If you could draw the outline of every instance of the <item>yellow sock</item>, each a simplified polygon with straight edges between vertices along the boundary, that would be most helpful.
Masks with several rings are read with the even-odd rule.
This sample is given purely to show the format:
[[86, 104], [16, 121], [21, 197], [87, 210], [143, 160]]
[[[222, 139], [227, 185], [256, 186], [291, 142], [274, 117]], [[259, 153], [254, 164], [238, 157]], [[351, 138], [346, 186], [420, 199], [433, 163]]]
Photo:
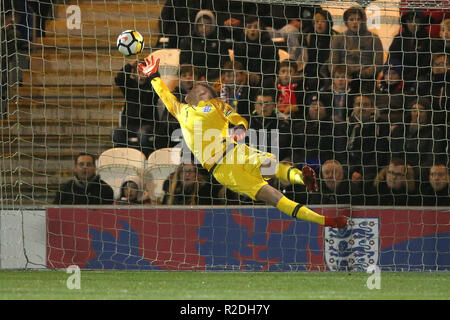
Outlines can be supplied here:
[[277, 204], [277, 208], [284, 213], [292, 217], [311, 222], [317, 223], [321, 225], [325, 225], [325, 217], [316, 213], [305, 206], [301, 206], [301, 205], [291, 200], [286, 197], [282, 197]]
[[276, 173], [276, 177], [292, 184], [304, 184], [302, 171], [298, 169], [291, 166], [280, 163], [278, 163]]

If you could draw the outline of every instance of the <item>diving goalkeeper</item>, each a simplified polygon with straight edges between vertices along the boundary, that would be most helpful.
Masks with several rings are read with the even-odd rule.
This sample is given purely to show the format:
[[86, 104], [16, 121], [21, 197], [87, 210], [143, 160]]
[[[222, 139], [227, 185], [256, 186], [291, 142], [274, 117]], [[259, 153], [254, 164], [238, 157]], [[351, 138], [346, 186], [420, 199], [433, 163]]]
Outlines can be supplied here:
[[[229, 105], [218, 98], [214, 90], [206, 84], [196, 84], [185, 99], [187, 103], [180, 103], [167, 87], [160, 77], [158, 71], [160, 59], [150, 59], [145, 59], [146, 64], [139, 64], [138, 69], [145, 75], [151, 79], [151, 84], [170, 113], [177, 119], [180, 124], [185, 142], [193, 154], [201, 163], [204, 168], [211, 172], [218, 182], [231, 190], [240, 194], [246, 194], [254, 200], [262, 201], [277, 208], [289, 216], [325, 226], [341, 228], [347, 226], [347, 217], [343, 216], [333, 218], [320, 215], [306, 207], [287, 198], [279, 191], [268, 184], [266, 180], [276, 177], [294, 184], [301, 184], [306, 185], [308, 191], [319, 191], [314, 170], [305, 165], [301, 170], [278, 162], [274, 155], [251, 148], [245, 144], [235, 142], [243, 139], [248, 125], [246, 120], [242, 117]], [[230, 122], [234, 126], [230, 135], [229, 130]]]

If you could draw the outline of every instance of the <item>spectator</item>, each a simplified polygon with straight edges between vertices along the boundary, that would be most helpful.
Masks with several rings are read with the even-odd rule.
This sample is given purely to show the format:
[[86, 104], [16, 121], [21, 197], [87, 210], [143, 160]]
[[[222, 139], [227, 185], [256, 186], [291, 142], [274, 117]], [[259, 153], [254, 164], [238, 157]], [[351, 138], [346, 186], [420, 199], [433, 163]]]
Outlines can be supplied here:
[[[447, 0], [434, 0], [431, 6], [423, 6], [422, 9], [419, 9], [427, 18], [429, 22], [427, 29], [432, 39], [433, 38], [439, 38], [440, 28], [440, 24], [445, 17], [447, 16], [450, 11], [447, 8]], [[409, 8], [413, 7], [417, 7], [416, 4], [420, 4], [415, 0], [407, 0], [403, 2], [400, 11], [402, 13], [410, 10]]]
[[[282, 42], [287, 48], [289, 57], [288, 59], [296, 62], [302, 52], [301, 40], [302, 38], [302, 21], [300, 21], [298, 17], [293, 17], [287, 20], [290, 20], [278, 30], [271, 27], [266, 27], [266, 30], [269, 31], [269, 34], [273, 42], [276, 38], [284, 40]], [[287, 10], [285, 14], [290, 14]]]
[[351, 113], [353, 105], [353, 100], [356, 93], [351, 84], [352, 80], [349, 74], [345, 65], [339, 65], [332, 68], [332, 82], [331, 87], [324, 91], [331, 93], [332, 97], [333, 119], [335, 123], [339, 123], [346, 122]]
[[[234, 41], [242, 41], [243, 39], [242, 29], [244, 22], [244, 14], [250, 14], [257, 15], [266, 19], [271, 20], [270, 13], [270, 8], [269, 4], [230, 0], [213, 0], [208, 9], [214, 10], [216, 15], [219, 28], [219, 32], [221, 39], [225, 39], [227, 46], [231, 46]], [[206, 4], [209, 1], [205, 1]]]
[[208, 174], [203, 170], [198, 168], [193, 162], [187, 163], [182, 163], [170, 177], [164, 182], [163, 189], [165, 193], [163, 200], [163, 205], [211, 205], [222, 204], [222, 199], [218, 197], [223, 186], [210, 183]]
[[345, 11], [343, 18], [348, 30], [341, 34], [333, 36], [331, 42], [331, 54], [328, 63], [328, 69], [331, 74], [331, 66], [339, 64], [346, 64], [353, 79], [361, 79], [360, 89], [357, 91], [362, 91], [362, 88], [373, 91], [375, 80], [379, 72], [384, 59], [383, 47], [379, 37], [371, 32], [367, 28], [367, 19], [364, 9], [357, 7], [351, 7]]
[[[292, 147], [291, 122], [284, 118], [277, 117], [276, 90], [274, 89], [261, 89], [255, 94], [256, 100], [253, 107], [252, 115], [249, 122], [249, 129], [253, 130], [254, 136], [249, 136], [250, 140], [248, 144], [260, 150], [269, 152], [275, 155], [278, 155], [278, 158], [282, 160], [290, 159], [292, 155], [291, 151]], [[265, 130], [265, 134], [263, 136], [261, 130]], [[246, 136], [248, 136], [253, 131], [249, 131]]]
[[[424, 85], [422, 85], [419, 91], [420, 96], [431, 96], [431, 100], [432, 118], [431, 122], [436, 125], [442, 125], [446, 123], [450, 120], [449, 114], [450, 106], [448, 98], [450, 97], [450, 60], [446, 54], [433, 54], [432, 61], [431, 81], [428, 80]], [[429, 75], [425, 76], [430, 79]]]
[[327, 205], [334, 204], [334, 205], [341, 204], [348, 204], [359, 205], [363, 203], [362, 194], [358, 186], [350, 182], [341, 163], [336, 160], [326, 160], [321, 168], [321, 174], [320, 191], [317, 193], [312, 193], [308, 195], [309, 197], [308, 204], [323, 204]]
[[300, 167], [304, 165], [308, 165], [318, 170], [319, 165], [325, 161], [334, 158], [333, 149], [334, 142], [333, 133], [333, 124], [331, 118], [331, 100], [329, 94], [320, 93], [318, 94], [311, 94], [306, 97], [306, 118], [294, 121], [292, 132], [293, 138], [294, 156], [293, 154], [294, 163]]
[[224, 65], [221, 71], [221, 85], [219, 90], [220, 94], [220, 98], [234, 108], [239, 114], [248, 119], [250, 115], [249, 105], [250, 101], [250, 89], [247, 83], [247, 74], [243, 68], [242, 64], [238, 61], [227, 60]]
[[276, 63], [279, 59], [278, 52], [267, 31], [262, 31], [262, 27], [259, 18], [256, 16], [246, 16], [245, 20], [243, 41], [234, 43], [234, 59], [241, 62], [243, 65], [245, 70], [249, 72], [249, 85], [255, 87], [275, 82]]
[[179, 81], [177, 86], [174, 90], [174, 94], [180, 102], [185, 103], [185, 97], [190, 91], [193, 87], [195, 81], [199, 80], [199, 77], [194, 66], [185, 64], [180, 66], [179, 71]]
[[[215, 15], [216, 13], [218, 23], [219, 31], [219, 35], [230, 46], [233, 41], [243, 40], [240, 38], [241, 34], [238, 29], [242, 28], [243, 14], [248, 6], [255, 5], [252, 3], [246, 3], [239, 1], [215, 1], [213, 8]], [[256, 7], [251, 8], [256, 10]]]
[[394, 124], [404, 121], [404, 114], [405, 102], [407, 98], [411, 98], [416, 94], [412, 93], [408, 94], [404, 91], [404, 83], [402, 77], [402, 68], [400, 61], [392, 60], [387, 63], [379, 74], [376, 84], [376, 88], [375, 105], [380, 109], [379, 119]]
[[221, 64], [221, 56], [224, 56], [228, 54], [223, 41], [219, 39], [215, 16], [213, 12], [209, 10], [202, 10], [197, 13], [192, 28], [192, 36], [181, 39], [179, 47], [181, 51], [180, 56], [180, 64], [191, 64], [199, 68], [200, 73], [200, 77], [204, 76], [208, 82], [216, 81], [219, 77], [219, 73]]
[[[164, 45], [169, 48], [179, 48], [180, 41], [186, 37], [191, 36], [190, 32], [193, 21], [194, 23], [195, 15], [202, 9], [198, 1], [174, 0], [166, 0], [163, 8], [162, 8], [159, 20], [159, 29], [163, 37], [168, 38], [168, 42]], [[159, 40], [161, 46], [161, 37]]]
[[312, 18], [314, 9], [313, 6], [293, 4], [289, 4], [271, 3], [267, 8], [265, 12], [261, 12], [264, 14], [258, 14], [261, 18], [264, 25], [272, 29], [276, 30], [280, 30], [294, 20], [298, 20], [301, 25], [300, 32], [304, 34], [312, 32]]
[[1, 95], [0, 100], [0, 119], [6, 119], [8, 115], [8, 106], [9, 100], [11, 94], [10, 89], [13, 85], [21, 82], [22, 77], [20, 68], [22, 57], [28, 57], [28, 43], [18, 29], [17, 22], [20, 17], [14, 9], [17, 2], [9, 0], [4, 0], [2, 3], [2, 13], [0, 17], [1, 26], [0, 27], [0, 39], [1, 61], [1, 84], [0, 91]]
[[[301, 52], [298, 57], [296, 61], [294, 61], [287, 59], [281, 60], [278, 64], [277, 74], [278, 74], [281, 63], [285, 63], [287, 60], [291, 66], [297, 67], [295, 72], [295, 76], [292, 77], [293, 82], [298, 83], [297, 88], [298, 87], [300, 92], [303, 92], [303, 96], [308, 92], [315, 88], [314, 85], [315, 81], [312, 77], [307, 77], [305, 73], [305, 68], [307, 64], [307, 55], [306, 57], [307, 52], [305, 48], [301, 48]], [[304, 105], [304, 97], [301, 103]]]
[[408, 124], [397, 124], [391, 133], [391, 151], [394, 155], [397, 153], [405, 153], [407, 162], [414, 167], [419, 166], [424, 166], [432, 161], [434, 156], [440, 156], [445, 153], [446, 142], [444, 129], [438, 126], [434, 127], [431, 122], [430, 103], [428, 99], [424, 98], [420, 98], [411, 105], [409, 120]]
[[403, 67], [401, 61], [392, 59], [389, 62], [383, 69], [378, 76], [377, 87], [380, 92], [386, 92], [390, 94], [401, 94], [404, 84], [402, 77], [403, 71]]
[[431, 49], [432, 53], [449, 54], [450, 54], [450, 18], [446, 18], [441, 21], [439, 34], [440, 38], [438, 39], [433, 39], [432, 43], [432, 47]]
[[370, 186], [371, 188], [366, 195], [366, 204], [369, 205], [397, 206], [409, 206], [420, 205], [420, 199], [417, 192], [414, 169], [403, 160], [399, 158], [393, 158], [387, 167], [381, 169], [374, 181]]
[[297, 78], [297, 65], [295, 61], [285, 60], [279, 64], [279, 68], [277, 74], [277, 81], [276, 81], [278, 93], [277, 94], [277, 109], [288, 118], [304, 118], [304, 89], [303, 78]]
[[307, 64], [305, 68], [305, 73], [310, 81], [314, 82], [313, 87], [316, 91], [328, 84], [329, 87], [329, 81], [325, 78], [330, 78], [330, 72], [328, 72], [327, 64], [326, 64], [330, 57], [330, 48], [332, 37], [339, 34], [333, 28], [333, 22], [331, 14], [327, 11], [319, 7], [315, 9], [314, 13], [313, 22], [314, 30], [305, 37], [303, 45], [307, 50]]
[[96, 175], [96, 170], [95, 159], [93, 155], [86, 153], [79, 153], [75, 160], [74, 175], [73, 179], [60, 186], [59, 190], [54, 200], [53, 204], [72, 205], [100, 205], [113, 204], [114, 200], [114, 193], [111, 187], [107, 183], [100, 179], [100, 175]]
[[200, 10], [210, 10], [215, 14], [219, 31], [219, 37], [229, 43], [240, 40], [241, 33], [239, 29], [242, 27], [244, 14], [256, 14], [271, 22], [270, 11], [270, 5], [268, 4], [230, 0], [205, 0], [201, 1], [195, 0], [167, 0], [161, 12], [159, 24], [162, 35], [170, 39], [166, 46], [170, 48], [178, 48], [181, 39], [191, 36], [191, 26], [194, 22], [197, 14]]
[[380, 168], [388, 164], [389, 158], [389, 147], [387, 138], [389, 134], [389, 124], [384, 122], [380, 122], [378, 115], [378, 108], [374, 105], [373, 96], [364, 94], [356, 96], [353, 103], [352, 112], [349, 118], [347, 133], [348, 131], [347, 147], [350, 169], [350, 176], [353, 184], [358, 184], [362, 189], [366, 188], [363, 182], [373, 181]]
[[423, 200], [422, 204], [425, 206], [450, 206], [450, 170], [448, 166], [443, 162], [439, 163], [439, 162], [430, 167], [429, 173], [428, 182], [422, 185], [422, 196]]
[[399, 76], [406, 82], [406, 87], [413, 85], [417, 82], [419, 75], [429, 73], [429, 70], [431, 62], [431, 41], [427, 27], [429, 23], [429, 18], [426, 17], [423, 12], [416, 10], [410, 10], [401, 15], [401, 28], [399, 34], [396, 35], [389, 49], [389, 58], [398, 61], [403, 67], [403, 74]]
[[130, 176], [123, 182], [120, 188], [120, 195], [119, 200], [114, 203], [120, 205], [142, 205], [148, 202], [148, 197], [144, 191], [143, 186], [141, 179], [137, 176]]
[[135, 148], [141, 151], [147, 156], [155, 150], [154, 142], [155, 116], [155, 107], [158, 101], [158, 97], [152, 87], [149, 79], [141, 74], [137, 69], [138, 60], [125, 65], [118, 73], [115, 79], [115, 83], [119, 87], [125, 98], [125, 103], [121, 113], [121, 119], [120, 117], [121, 126], [113, 130], [113, 141], [116, 147], [130, 147]]
[[339, 65], [332, 68], [332, 86], [324, 91], [329, 93], [331, 97], [332, 116], [333, 126], [334, 145], [333, 147], [336, 157], [343, 163], [347, 164], [348, 162], [346, 153], [347, 149], [347, 127], [348, 125], [347, 120], [350, 116], [353, 105], [353, 101], [355, 94], [351, 86], [351, 79], [347, 71], [347, 66]]

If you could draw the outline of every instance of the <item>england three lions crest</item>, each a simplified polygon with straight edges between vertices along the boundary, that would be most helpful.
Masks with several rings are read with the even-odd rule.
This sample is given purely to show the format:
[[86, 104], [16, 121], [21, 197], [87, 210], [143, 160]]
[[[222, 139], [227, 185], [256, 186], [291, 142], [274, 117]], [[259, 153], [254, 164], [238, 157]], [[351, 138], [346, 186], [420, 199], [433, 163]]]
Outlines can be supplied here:
[[377, 265], [379, 253], [379, 222], [378, 218], [352, 218], [349, 222], [347, 227], [339, 229], [329, 227], [325, 228], [324, 241], [324, 249], [326, 263], [330, 270], [355, 271], [366, 271], [370, 265]]

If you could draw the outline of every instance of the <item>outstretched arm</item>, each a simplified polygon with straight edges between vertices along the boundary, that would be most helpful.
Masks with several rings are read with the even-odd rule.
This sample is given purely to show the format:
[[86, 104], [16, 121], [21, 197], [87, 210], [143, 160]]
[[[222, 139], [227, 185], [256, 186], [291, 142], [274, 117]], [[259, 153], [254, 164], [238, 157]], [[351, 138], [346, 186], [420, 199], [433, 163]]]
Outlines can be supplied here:
[[246, 138], [246, 131], [248, 127], [248, 124], [246, 120], [238, 114], [234, 113], [228, 116], [229, 121], [235, 126], [231, 129], [231, 131], [230, 136], [236, 141], [240, 141]]
[[147, 58], [145, 58], [145, 65], [144, 63], [140, 63], [137, 68], [141, 72], [151, 80], [152, 80], [157, 77], [161, 77], [158, 71], [159, 67], [160, 60], [159, 58], [155, 61], [153, 56], [151, 56], [151, 61]]
[[220, 103], [217, 103], [218, 107], [222, 112], [224, 116], [230, 123], [234, 125], [230, 132], [230, 137], [237, 141], [244, 139], [246, 135], [246, 131], [248, 127], [248, 123], [246, 119], [241, 116], [235, 111], [233, 107], [219, 99], [217, 99]]
[[145, 64], [141, 63], [138, 66], [138, 70], [141, 72], [151, 80], [151, 83], [155, 91], [161, 99], [164, 104], [171, 114], [175, 116], [176, 118], [182, 105], [177, 99], [171, 92], [162, 80], [158, 71], [160, 59], [154, 60], [154, 57], [152, 55], [151, 59], [145, 58]]

